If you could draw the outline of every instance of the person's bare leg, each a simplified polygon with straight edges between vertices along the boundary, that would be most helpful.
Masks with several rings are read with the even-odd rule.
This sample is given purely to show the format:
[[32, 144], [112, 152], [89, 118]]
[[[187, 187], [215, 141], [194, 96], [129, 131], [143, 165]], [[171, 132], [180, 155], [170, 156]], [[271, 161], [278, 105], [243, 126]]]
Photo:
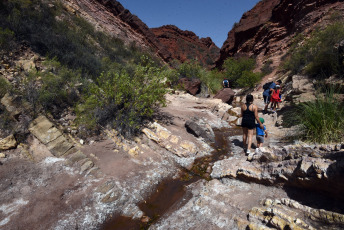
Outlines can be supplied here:
[[244, 127], [242, 128], [243, 130], [243, 147], [245, 150], [247, 139], [248, 129]]
[[254, 129], [246, 129], [248, 130], [247, 137], [248, 141], [247, 150], [250, 150], [251, 151], [252, 140], [253, 134]]

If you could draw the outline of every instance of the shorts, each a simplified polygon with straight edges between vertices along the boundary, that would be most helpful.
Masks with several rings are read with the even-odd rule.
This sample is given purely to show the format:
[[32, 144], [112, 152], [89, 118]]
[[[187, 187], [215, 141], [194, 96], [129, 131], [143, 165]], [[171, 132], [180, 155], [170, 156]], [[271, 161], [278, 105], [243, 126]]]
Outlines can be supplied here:
[[264, 143], [264, 136], [257, 135], [256, 138], [257, 142], [262, 143]]
[[272, 97], [264, 95], [263, 94], [264, 102], [265, 104], [269, 104], [270, 102], [270, 98]]
[[242, 127], [247, 128], [251, 130], [251, 129], [255, 129], [256, 127], [254, 120], [253, 122], [247, 122], [243, 121], [241, 125]]

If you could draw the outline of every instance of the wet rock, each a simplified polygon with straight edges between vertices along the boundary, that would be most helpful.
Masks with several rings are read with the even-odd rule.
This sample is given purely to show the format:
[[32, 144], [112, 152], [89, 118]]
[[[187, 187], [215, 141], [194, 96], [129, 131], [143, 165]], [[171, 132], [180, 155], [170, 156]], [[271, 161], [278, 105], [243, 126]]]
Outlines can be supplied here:
[[17, 147], [17, 142], [14, 136], [12, 135], [9, 136], [5, 138], [0, 140], [0, 151], [2, 151], [12, 149]]
[[[225, 179], [221, 182], [217, 180], [213, 180], [208, 182], [200, 181], [187, 187], [190, 192], [192, 197], [186, 204], [174, 212], [164, 217], [158, 222], [153, 224], [149, 229], [229, 229], [245, 229], [250, 222], [242, 217], [247, 216], [248, 210], [252, 207], [247, 203], [259, 203], [259, 200], [263, 197], [272, 195], [273, 193], [277, 194], [278, 192], [270, 190], [264, 186], [260, 187], [256, 184], [249, 184], [235, 180]], [[249, 200], [251, 202], [245, 202]], [[263, 223], [261, 226], [265, 226]]]

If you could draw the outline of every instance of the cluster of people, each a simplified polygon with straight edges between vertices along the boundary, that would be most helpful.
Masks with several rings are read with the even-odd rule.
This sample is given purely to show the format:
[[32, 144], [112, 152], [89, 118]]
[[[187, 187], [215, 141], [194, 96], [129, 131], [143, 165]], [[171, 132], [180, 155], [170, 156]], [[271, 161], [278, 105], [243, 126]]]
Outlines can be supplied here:
[[273, 82], [272, 81], [266, 89], [264, 89], [263, 95], [265, 106], [264, 110], [263, 112], [267, 113], [269, 104], [271, 103], [271, 111], [275, 113], [278, 108], [279, 110], [279, 103], [280, 105], [282, 95], [281, 94], [281, 86], [280, 86], [282, 82], [281, 80], [276, 80], [278, 81]]
[[[250, 94], [246, 96], [246, 103], [241, 106], [242, 125], [243, 133], [243, 144], [244, 150], [248, 156], [251, 152], [251, 148], [254, 129], [256, 129], [256, 134], [257, 146], [256, 150], [263, 146], [264, 141], [264, 137], [268, 137], [268, 133], [265, 125], [264, 125], [264, 119], [258, 116], [258, 107], [252, 103], [254, 100], [253, 95]], [[269, 104], [271, 103], [271, 111], [276, 112], [277, 107], [279, 110], [279, 104], [281, 101], [281, 79], [271, 83], [267, 89], [264, 89], [263, 96], [265, 105], [264, 112], [267, 112]]]

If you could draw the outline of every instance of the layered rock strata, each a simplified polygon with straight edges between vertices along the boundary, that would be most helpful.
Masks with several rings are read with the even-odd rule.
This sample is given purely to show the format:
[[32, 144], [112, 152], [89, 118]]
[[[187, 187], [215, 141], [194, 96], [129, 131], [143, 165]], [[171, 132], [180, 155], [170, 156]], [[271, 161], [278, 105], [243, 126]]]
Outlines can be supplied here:
[[197, 60], [202, 66], [212, 68], [215, 62], [218, 57], [220, 49], [217, 47], [209, 37], [205, 38], [199, 38], [195, 33], [186, 30], [182, 30], [175, 26], [171, 25], [166, 25], [161, 27], [155, 28], [150, 29], [155, 35], [160, 42], [162, 44], [166, 47], [171, 54], [172, 59], [177, 60], [183, 63], [189, 60]]
[[258, 65], [262, 66], [268, 59], [272, 61], [272, 67], [278, 67], [282, 57], [288, 50], [294, 36], [299, 33], [303, 33], [307, 34], [314, 30], [316, 27], [325, 25], [330, 22], [332, 15], [336, 14], [343, 18], [344, 6], [343, 1], [337, 0], [321, 0], [323, 1], [311, 0], [292, 1], [286, 0], [265, 0], [259, 2], [254, 8], [244, 14], [239, 22], [235, 24], [233, 28], [228, 34], [227, 39], [221, 48], [220, 56], [216, 63], [217, 67], [221, 67], [226, 58], [239, 54], [253, 55], [257, 56]]
[[269, 148], [263, 147], [256, 153], [249, 155], [247, 160], [241, 159], [228, 159], [215, 163], [213, 169], [211, 176], [214, 178], [219, 178], [228, 177], [268, 185], [276, 185], [281, 186], [285, 185], [314, 190], [315, 191], [325, 192], [340, 199], [344, 189], [344, 180], [341, 179], [341, 175], [344, 169], [344, 162], [341, 156], [344, 147], [340, 144], [332, 147], [324, 147], [318, 148], [294, 146], [287, 146], [280, 148]]

